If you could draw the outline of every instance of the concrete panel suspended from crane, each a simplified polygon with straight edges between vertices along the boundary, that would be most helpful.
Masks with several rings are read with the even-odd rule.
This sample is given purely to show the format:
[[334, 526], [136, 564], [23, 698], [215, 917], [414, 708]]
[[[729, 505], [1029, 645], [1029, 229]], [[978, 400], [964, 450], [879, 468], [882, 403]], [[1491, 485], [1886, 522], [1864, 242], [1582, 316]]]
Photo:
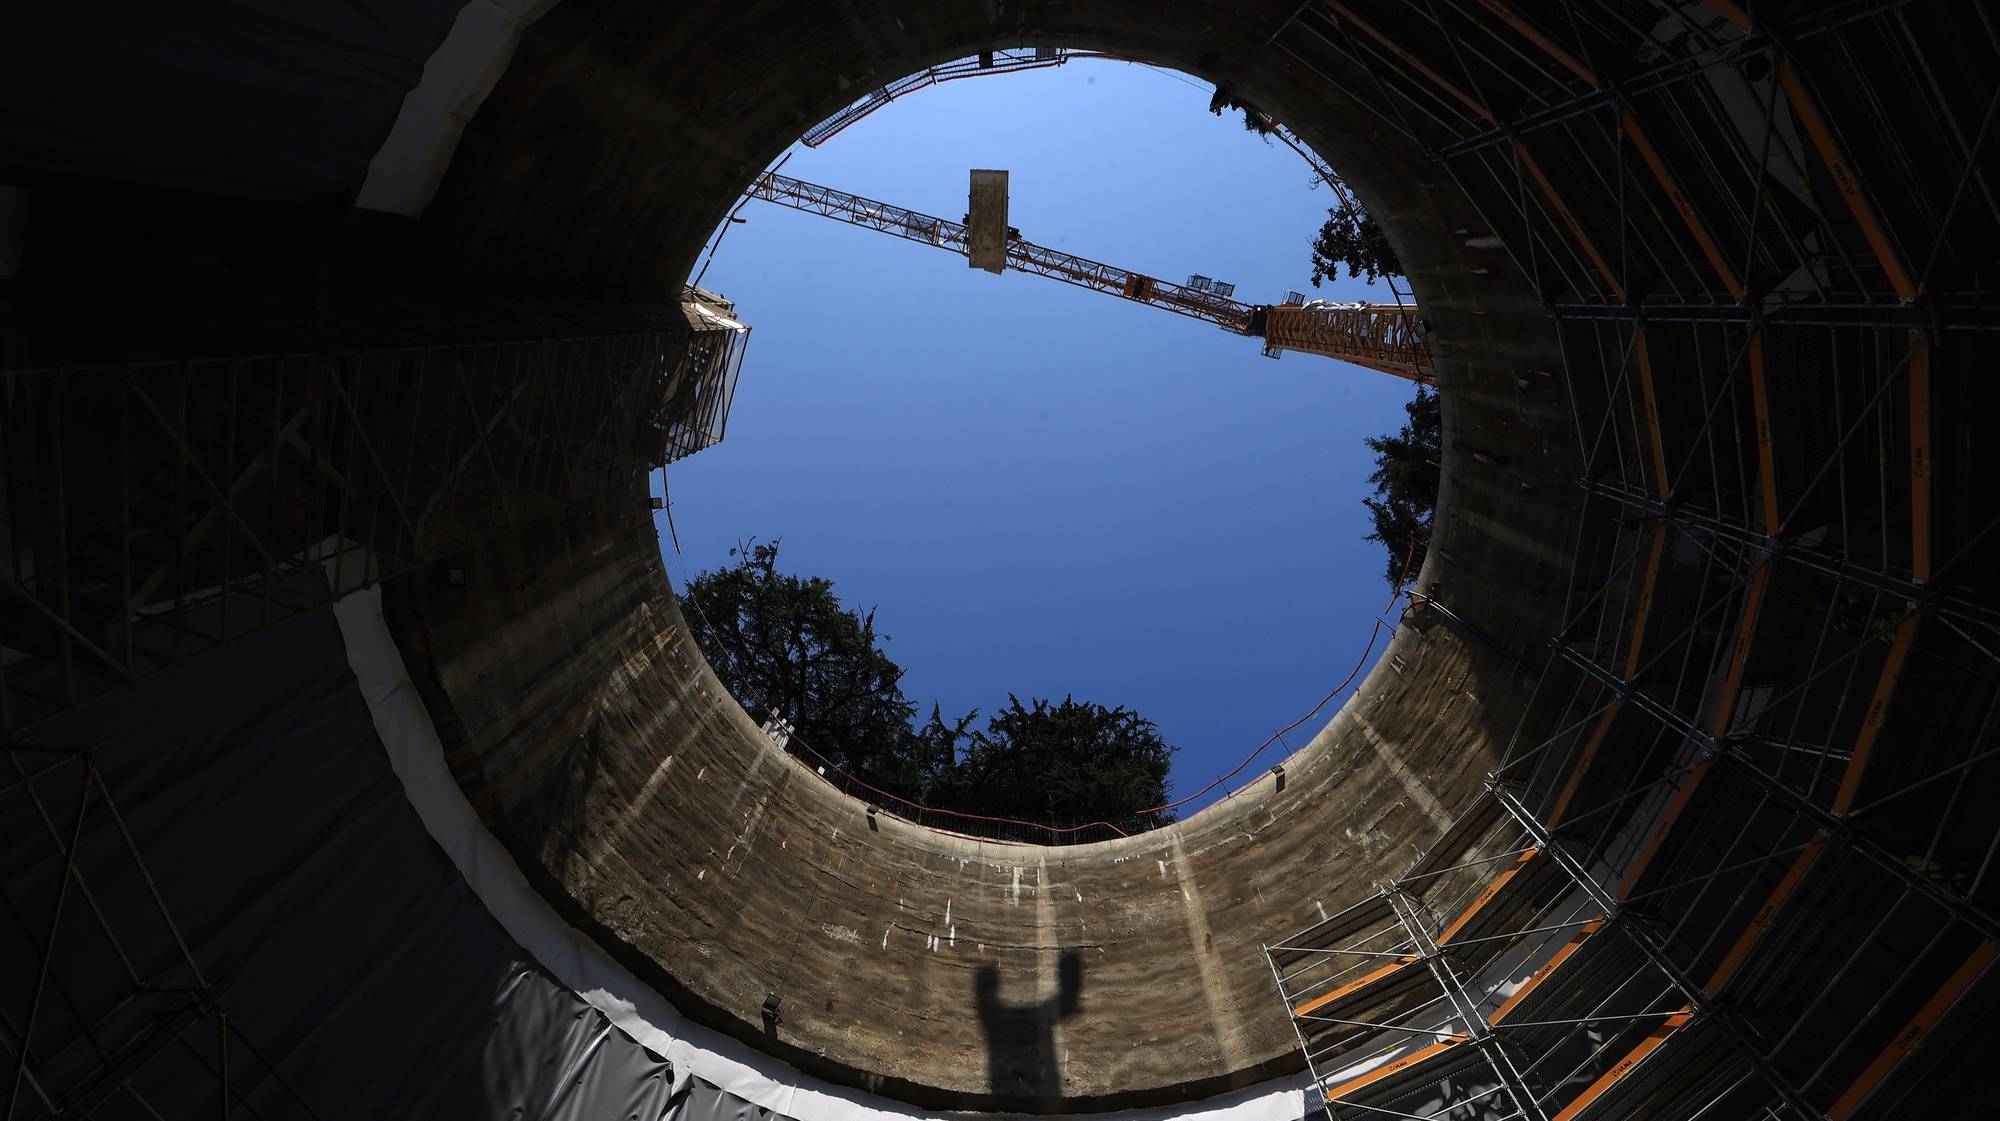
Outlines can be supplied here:
[[973, 171], [968, 222], [955, 222], [773, 173], [757, 178], [746, 195], [965, 255], [972, 267], [1033, 273], [1208, 322], [1229, 332], [1264, 339], [1266, 354], [1294, 351], [1334, 358], [1427, 385], [1436, 383], [1417, 308], [1391, 304], [1329, 304], [1317, 301], [1254, 306], [1217, 291], [1215, 284], [1177, 284], [1028, 242], [1006, 224], [1006, 172]]
[[1000, 274], [1005, 270], [1009, 237], [1008, 172], [1000, 170], [973, 169], [970, 174], [967, 217], [968, 233], [966, 253], [970, 267]]

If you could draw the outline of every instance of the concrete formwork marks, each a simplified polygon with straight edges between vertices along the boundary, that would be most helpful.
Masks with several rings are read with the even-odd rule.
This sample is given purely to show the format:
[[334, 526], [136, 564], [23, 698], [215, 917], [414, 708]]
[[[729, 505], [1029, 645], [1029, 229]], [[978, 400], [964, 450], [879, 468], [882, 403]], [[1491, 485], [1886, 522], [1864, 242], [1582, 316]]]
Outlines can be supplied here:
[[[740, 869], [747, 860], [752, 849], [754, 835], [761, 824], [771, 804], [782, 795], [788, 784], [790, 776], [789, 772], [781, 772], [777, 781], [757, 803], [747, 817], [743, 828], [731, 849], [732, 854], [740, 847], [743, 855], [736, 863], [736, 868]], [[726, 857], [723, 865], [728, 869], [728, 862]]]
[[1180, 834], [1171, 835], [1172, 857], [1171, 866], [1184, 900], [1183, 911], [1202, 995], [1218, 1048], [1231, 1069], [1241, 1069], [1251, 1064], [1250, 1053], [1244, 1041], [1242, 1026], [1235, 1012], [1236, 1004], [1217, 951], [1199, 886], [1189, 865]]
[[[1063, 941], [1052, 892], [1046, 889], [1048, 874], [1046, 856], [1038, 857], [1034, 894], [1036, 910], [1037, 991], [1036, 1010], [1043, 1031], [1047, 1033], [1057, 1061], [1048, 1076], [1056, 1080], [1059, 1087], [1066, 1087], [1067, 1052], [1062, 1025], [1060, 961]], [[1017, 866], [1014, 870], [1017, 899], [1022, 869]]]
[[1450, 827], [1453, 818], [1422, 782], [1402, 761], [1398, 754], [1377, 732], [1367, 718], [1357, 711], [1353, 714], [1356, 726], [1371, 749], [1400, 783], [1409, 797], [1441, 831]]
[[600, 834], [589, 861], [590, 868], [594, 871], [598, 863], [605, 855], [617, 853], [630, 830], [639, 819], [643, 809], [654, 801], [673, 767], [676, 755], [668, 754], [649, 776], [637, 794], [609, 828]]

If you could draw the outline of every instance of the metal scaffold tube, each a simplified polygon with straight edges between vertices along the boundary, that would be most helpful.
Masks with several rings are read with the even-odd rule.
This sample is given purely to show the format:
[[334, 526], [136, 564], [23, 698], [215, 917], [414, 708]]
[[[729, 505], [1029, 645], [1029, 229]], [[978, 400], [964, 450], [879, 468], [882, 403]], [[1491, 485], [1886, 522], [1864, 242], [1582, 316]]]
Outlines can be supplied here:
[[[1971, 189], [1999, 99], [1981, 93], [1986, 116], [1962, 123], [1916, 33], [1917, 8], [1901, 3], [1828, 4], [1765, 27], [1727, 0], [1686, 6], [1638, 67], [1619, 51], [1647, 28], [1551, 23], [1518, 4], [1492, 0], [1469, 12], [1422, 5], [1395, 14], [1355, 4], [1302, 8], [1273, 39], [1296, 59], [1368, 75], [1384, 122], [1434, 143], [1448, 174], [1477, 197], [1552, 316], [1581, 452], [1579, 521], [1565, 620], [1486, 795], [1629, 942], [1670, 999], [1654, 1029], [1593, 1053], [1548, 1100], [1551, 1118], [1755, 1111], [1844, 1118], [1950, 1085], [1919, 1086], [1914, 1039], [1971, 1006], [2000, 951], [1989, 886], [2000, 839], [1972, 802], [1992, 792], [2000, 682], [1990, 591], [1992, 504], [1940, 472], [1939, 402], [1965, 401], [1993, 304], [1974, 276], [1934, 285], [1954, 221], [2000, 225], [2000, 203]], [[1884, 78], [1856, 64], [1861, 41], [1880, 43], [1936, 101], [1929, 149], [1852, 127], [1855, 99], [1880, 97]], [[1585, 982], [1602, 935], [1580, 935], [1548, 957], [1527, 994]], [[1569, 1061], [1530, 1025], [1564, 1017], [1508, 1012], [1531, 1050], [1522, 1071], [1531, 1082]], [[1985, 15], [1966, 20], [1967, 42], [2000, 52], [2000, 32]], [[1470, 868], [1507, 895], [1507, 864], [1476, 852]], [[1450, 865], [1451, 833], [1411, 873]], [[1707, 1040], [1720, 1041], [1723, 1067], [1700, 1066]], [[1843, 899], [1873, 901], [1862, 913], [1840, 914]]]

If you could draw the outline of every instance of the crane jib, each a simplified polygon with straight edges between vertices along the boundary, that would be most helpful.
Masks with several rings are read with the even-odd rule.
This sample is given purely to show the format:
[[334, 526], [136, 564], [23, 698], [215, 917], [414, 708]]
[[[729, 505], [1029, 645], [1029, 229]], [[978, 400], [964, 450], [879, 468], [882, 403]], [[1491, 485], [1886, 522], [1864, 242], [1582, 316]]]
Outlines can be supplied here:
[[[1176, 284], [1029, 242], [1005, 226], [1004, 269], [1045, 276], [1207, 322], [1231, 332], [1264, 339], [1267, 356], [1292, 351], [1330, 357], [1425, 384], [1435, 384], [1435, 375], [1425, 339], [1425, 325], [1416, 307], [1397, 304], [1335, 304], [1318, 301], [1265, 305], [1247, 304], [1204, 287]], [[773, 173], [765, 173], [745, 191], [747, 196], [871, 229], [972, 258], [971, 233], [964, 224]], [[1194, 283], [1229, 290], [1202, 277], [1192, 277]], [[997, 180], [1004, 193], [1004, 177]]]

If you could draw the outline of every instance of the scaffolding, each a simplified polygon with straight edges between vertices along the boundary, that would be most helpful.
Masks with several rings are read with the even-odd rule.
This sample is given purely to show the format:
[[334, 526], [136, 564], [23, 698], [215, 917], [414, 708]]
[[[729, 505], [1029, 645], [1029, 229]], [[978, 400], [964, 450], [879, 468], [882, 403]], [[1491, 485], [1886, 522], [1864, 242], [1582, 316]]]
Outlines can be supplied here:
[[[19, 853], [37, 855], [0, 893], [4, 940], [20, 953], [0, 1025], [6, 1116], [181, 1116], [209, 1108], [258, 1117], [258, 1103], [308, 1118], [319, 1114], [231, 1011], [230, 978], [202, 962], [149, 868], [144, 822], [129, 826], [94, 743], [46, 742], [39, 733], [81, 707], [351, 593], [549, 519], [643, 518], [646, 471], [721, 440], [748, 332], [725, 299], [690, 288], [679, 305], [586, 308], [486, 307], [434, 319], [240, 330], [212, 349], [187, 325], [36, 332], [27, 360], [0, 373], [0, 794]], [[463, 572], [438, 565], [434, 578], [455, 583]]]
[[[2000, 619], [1992, 594], [2000, 498], [1977, 482], [1985, 456], [1963, 418], [1977, 415], [1982, 353], [2000, 330], [1976, 255], [2000, 233], [2000, 205], [1979, 173], [2000, 105], [2000, 27], [1979, 7], [1886, 2], [1792, 5], [1782, 26], [1760, 24], [1736, 5], [1583, 3], [1588, 19], [1501, 1], [1360, 9], [1338, 1], [1301, 7], [1271, 44], [1438, 155], [1549, 308], [1583, 458], [1565, 623], [1535, 649], [1502, 651], [1536, 685], [1489, 786], [1424, 860], [1369, 899], [1266, 947], [1274, 978], [1329, 1116], [1603, 1118], [1967, 1116], [1993, 1105], [1970, 1066], [1992, 1035], [2000, 992], [1999, 824]], [[1411, 610], [1483, 634], [1440, 601], [1420, 598]]]
[[[9, 638], [0, 651], [0, 732], [11, 746], [38, 723], [242, 636], [580, 504], [627, 499], [638, 509], [645, 468], [681, 458], [721, 440], [748, 332], [725, 301], [691, 290], [683, 305], [556, 315], [509, 308], [394, 329], [378, 326], [363, 340], [270, 349], [155, 357], [157, 344], [121, 339], [126, 354], [87, 353], [0, 370], [0, 619]], [[65, 434], [87, 431], [103, 438], [65, 443]]]

